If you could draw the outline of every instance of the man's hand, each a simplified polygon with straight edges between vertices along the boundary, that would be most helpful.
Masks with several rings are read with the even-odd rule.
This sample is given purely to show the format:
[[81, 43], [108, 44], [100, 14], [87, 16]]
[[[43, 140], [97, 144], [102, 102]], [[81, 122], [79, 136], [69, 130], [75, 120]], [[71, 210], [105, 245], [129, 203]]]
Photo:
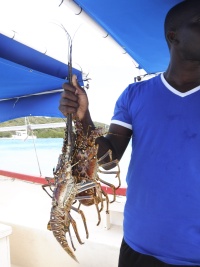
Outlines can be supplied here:
[[81, 120], [83, 119], [88, 111], [88, 100], [87, 95], [84, 89], [79, 85], [77, 81], [77, 77], [73, 74], [72, 81], [72, 85], [71, 85], [67, 83], [63, 84], [63, 88], [64, 90], [61, 96], [60, 104], [59, 106], [59, 110], [63, 113], [66, 117], [68, 113], [73, 114], [74, 117], [78, 116], [77, 117]]

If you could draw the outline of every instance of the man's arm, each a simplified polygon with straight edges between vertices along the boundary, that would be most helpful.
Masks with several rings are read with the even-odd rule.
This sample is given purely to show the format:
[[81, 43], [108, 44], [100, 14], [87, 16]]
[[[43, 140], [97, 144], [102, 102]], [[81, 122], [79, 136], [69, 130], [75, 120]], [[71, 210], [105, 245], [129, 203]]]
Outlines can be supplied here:
[[[93, 121], [92, 121], [88, 107], [88, 100], [87, 95], [83, 88], [77, 83], [76, 76], [73, 76], [72, 81], [72, 85], [65, 83], [63, 86], [64, 91], [61, 96], [59, 108], [62, 113], [63, 113], [66, 117], [68, 113], [73, 114], [74, 117], [78, 117], [82, 124], [83, 128], [85, 134], [88, 134], [88, 129], [93, 130], [95, 127]], [[116, 124], [111, 124], [109, 128], [108, 132], [105, 137], [103, 136], [96, 139], [96, 143], [99, 145], [97, 158], [101, 158], [108, 150], [112, 150], [112, 160], [116, 159], [120, 160], [130, 140], [132, 133], [133, 132], [129, 129]], [[107, 157], [100, 162], [105, 163], [110, 161], [109, 157]]]
[[[96, 143], [99, 144], [98, 154], [98, 158], [102, 157], [108, 150], [112, 150], [112, 160], [113, 160], [117, 159], [119, 162], [127, 147], [129, 142], [132, 135], [132, 130], [129, 129], [116, 124], [111, 124], [109, 128], [109, 130], [106, 136], [105, 137], [101, 137], [96, 140]], [[107, 157], [100, 163], [105, 163], [109, 161], [108, 157]]]

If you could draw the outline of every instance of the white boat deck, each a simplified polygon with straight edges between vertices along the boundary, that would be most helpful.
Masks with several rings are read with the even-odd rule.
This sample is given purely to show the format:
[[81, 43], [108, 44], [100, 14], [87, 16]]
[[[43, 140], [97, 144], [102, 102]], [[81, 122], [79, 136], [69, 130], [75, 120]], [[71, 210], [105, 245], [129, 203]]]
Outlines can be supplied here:
[[[4, 176], [0, 176], [0, 223], [7, 225], [12, 227], [12, 233], [9, 237], [10, 243], [10, 247], [11, 267], [67, 267], [65, 266], [74, 267], [78, 266], [83, 267], [96, 267], [100, 266], [117, 267], [119, 249], [122, 237], [122, 228], [123, 212], [125, 197], [117, 197], [117, 201], [110, 205], [110, 219], [106, 216], [105, 211], [101, 211], [102, 220], [100, 225], [96, 227], [97, 219], [97, 213], [94, 206], [88, 207], [81, 206], [86, 218], [89, 232], [89, 239], [85, 239], [85, 230], [79, 214], [75, 212], [71, 211], [72, 217], [76, 220], [79, 233], [84, 244], [80, 245], [76, 239], [72, 230], [73, 241], [76, 248], [75, 254], [79, 262], [79, 264], [69, 257], [56, 240], [51, 231], [47, 230], [46, 226], [49, 219], [51, 206], [51, 199], [43, 190], [39, 184], [31, 183], [9, 178]], [[67, 236], [68, 243], [71, 246], [68, 235]]]

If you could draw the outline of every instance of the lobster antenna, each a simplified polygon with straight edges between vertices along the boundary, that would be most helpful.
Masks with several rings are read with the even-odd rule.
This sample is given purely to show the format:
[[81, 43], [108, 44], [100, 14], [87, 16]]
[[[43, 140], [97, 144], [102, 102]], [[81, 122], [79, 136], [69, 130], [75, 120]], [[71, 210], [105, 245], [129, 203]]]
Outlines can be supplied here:
[[[68, 78], [69, 84], [73, 85], [72, 84], [72, 39], [70, 35], [64, 26], [62, 24], [60, 25], [65, 32], [67, 36], [69, 45], [68, 46]], [[68, 146], [68, 149], [69, 147], [72, 153], [72, 114], [68, 113], [67, 116], [67, 122], [65, 132], [65, 141], [63, 142], [67, 142]], [[71, 157], [71, 153], [69, 153], [69, 157]], [[65, 147], [65, 146], [66, 145], [62, 146]], [[71, 158], [67, 159], [70, 160], [70, 159]], [[66, 155], [66, 150], [65, 153]]]

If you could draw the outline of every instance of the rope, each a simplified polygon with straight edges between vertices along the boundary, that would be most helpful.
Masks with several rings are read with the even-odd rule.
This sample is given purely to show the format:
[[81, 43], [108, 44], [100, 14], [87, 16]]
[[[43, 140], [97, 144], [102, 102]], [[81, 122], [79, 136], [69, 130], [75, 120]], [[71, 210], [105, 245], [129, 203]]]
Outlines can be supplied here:
[[40, 175], [41, 178], [42, 176], [42, 174], [40, 166], [39, 159], [37, 154], [36, 145], [34, 139], [34, 133], [32, 129], [28, 118], [25, 118], [27, 123], [27, 130], [28, 128], [27, 134], [29, 130], [31, 133], [33, 143], [36, 157], [38, 167]]

